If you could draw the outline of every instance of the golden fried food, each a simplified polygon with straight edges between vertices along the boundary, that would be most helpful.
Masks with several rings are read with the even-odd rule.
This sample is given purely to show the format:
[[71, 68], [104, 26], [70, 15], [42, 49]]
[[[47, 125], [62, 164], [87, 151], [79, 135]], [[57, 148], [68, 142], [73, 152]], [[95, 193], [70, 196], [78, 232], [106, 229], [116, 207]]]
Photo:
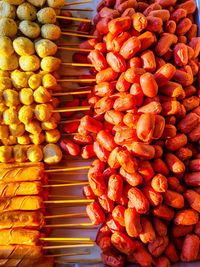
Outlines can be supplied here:
[[30, 144], [30, 139], [28, 135], [28, 134], [25, 133], [24, 135], [17, 137], [17, 143], [22, 145], [26, 145]]
[[51, 56], [55, 54], [56, 54], [57, 50], [57, 45], [53, 42], [47, 39], [42, 39], [38, 41], [35, 44], [35, 49], [39, 57], [43, 58], [47, 56]]
[[12, 148], [9, 146], [0, 146], [0, 162], [9, 162], [12, 158]]
[[4, 1], [1, 1], [0, 4], [0, 18], [6, 17], [7, 18], [15, 19], [16, 15], [16, 10], [15, 6], [8, 3]]
[[60, 132], [58, 131], [60, 130], [54, 129], [50, 130], [47, 130], [45, 133], [45, 139], [46, 143], [57, 143], [59, 140], [61, 136]]
[[20, 37], [16, 38], [13, 42], [13, 46], [16, 53], [21, 56], [26, 56], [33, 55], [35, 51], [34, 45], [32, 41], [29, 39], [25, 37]]
[[19, 98], [21, 103], [25, 105], [31, 105], [33, 103], [34, 99], [33, 94], [33, 90], [30, 88], [23, 88], [19, 93]]
[[13, 19], [7, 18], [6, 19], [5, 17], [0, 19], [0, 36], [6, 36], [12, 38], [14, 38], [17, 33], [17, 25]]
[[28, 83], [29, 75], [25, 72], [18, 70], [14, 70], [11, 74], [11, 78], [13, 85], [16, 88], [14, 89], [19, 89], [28, 87]]
[[6, 2], [10, 4], [17, 5], [23, 4], [22, 3], [26, 0], [3, 0]]
[[35, 90], [33, 94], [35, 102], [38, 103], [45, 104], [43, 103], [48, 103], [51, 99], [51, 95], [47, 89], [45, 87], [41, 86]]
[[13, 148], [13, 153], [14, 161], [19, 162], [25, 162], [27, 158], [26, 151], [26, 147], [23, 145], [15, 145]]
[[54, 24], [56, 21], [56, 14], [53, 8], [50, 7], [46, 7], [41, 9], [37, 12], [37, 17], [38, 21], [42, 24]]
[[44, 5], [46, 1], [47, 0], [27, 0], [28, 2], [37, 7], [41, 7], [44, 6]]
[[40, 126], [40, 122], [39, 124], [38, 120], [33, 119], [31, 122], [26, 124], [25, 126], [25, 130], [30, 133], [34, 135], [38, 135], [40, 134], [42, 130]]
[[40, 147], [36, 145], [32, 145], [31, 147], [30, 145], [30, 149], [29, 147], [27, 151], [27, 156], [29, 160], [29, 161], [34, 162], [38, 162], [42, 160], [43, 158], [43, 153]]
[[0, 52], [1, 54], [9, 56], [13, 54], [14, 52], [13, 44], [11, 39], [9, 37], [3, 36], [1, 37], [0, 38]]
[[8, 138], [5, 138], [1, 139], [2, 144], [6, 146], [10, 146], [18, 144], [17, 143], [17, 137], [10, 135], [9, 134]]
[[59, 122], [61, 120], [61, 116], [59, 112], [54, 112], [52, 115], [52, 117], [57, 121], [55, 122]]
[[1, 76], [0, 77], [0, 91], [4, 91], [3, 90], [12, 88], [12, 82], [10, 78], [9, 77]]
[[6, 70], [11, 71], [18, 68], [19, 64], [18, 58], [16, 54], [14, 52], [13, 54], [8, 56], [9, 55], [6, 55], [0, 54], [0, 67], [2, 70]]
[[39, 37], [40, 33], [40, 26], [36, 23], [31, 21], [25, 20], [20, 22], [19, 27], [20, 31], [26, 36], [32, 39], [37, 39], [35, 38]]
[[49, 6], [53, 8], [58, 9], [59, 9], [63, 7], [66, 1], [64, 0], [47, 0], [48, 7]]
[[3, 112], [3, 122], [7, 125], [13, 124], [17, 124], [19, 123], [18, 114], [15, 108], [11, 107], [7, 109]]
[[4, 70], [0, 70], [0, 77], [10, 77], [10, 76], [9, 72]]
[[36, 105], [35, 110], [35, 115], [37, 119], [37, 120], [41, 121], [45, 121], [49, 120], [52, 114], [53, 107], [49, 104], [38, 104], [40, 105]]
[[38, 145], [44, 143], [45, 139], [44, 133], [42, 131], [41, 133], [37, 135], [29, 134], [29, 137], [32, 143], [36, 145]]
[[19, 64], [21, 69], [25, 71], [37, 71], [40, 67], [40, 59], [35, 55], [32, 55], [28, 56], [21, 56], [19, 59]]
[[9, 134], [9, 127], [6, 125], [0, 125], [0, 139], [7, 138], [8, 138]]
[[45, 88], [52, 89], [56, 87], [57, 85], [57, 81], [55, 77], [51, 74], [45, 74], [42, 78], [42, 83]]
[[41, 66], [42, 70], [49, 72], [53, 72], [59, 69], [60, 68], [61, 60], [58, 58], [50, 56], [46, 57], [41, 60]]
[[41, 86], [42, 84], [42, 76], [39, 74], [35, 74], [31, 75], [28, 81], [28, 84], [30, 88], [34, 90]]
[[13, 124], [9, 125], [9, 129], [12, 136], [18, 137], [23, 135], [25, 131], [25, 127], [23, 123], [18, 123], [20, 124]]
[[25, 105], [23, 106], [22, 106], [18, 112], [18, 116], [19, 120], [20, 121], [26, 125], [27, 124], [31, 123], [31, 122], [33, 119], [34, 115], [33, 110], [31, 106], [27, 106]]
[[29, 3], [27, 3], [25, 2], [18, 6], [17, 11], [17, 15], [20, 20], [27, 20], [34, 21], [36, 18], [37, 11], [35, 7]]
[[60, 162], [62, 158], [62, 152], [58, 145], [52, 144], [48, 144], [44, 147], [43, 152], [43, 159], [45, 163], [50, 164], [56, 164]]
[[52, 24], [44, 24], [43, 26], [42, 24], [41, 31], [41, 36], [46, 39], [53, 40], [58, 40], [60, 38], [61, 34], [61, 30], [59, 26]]
[[3, 91], [3, 96], [5, 103], [5, 105], [9, 107], [13, 106], [17, 106], [20, 102], [19, 100], [19, 96], [18, 92], [12, 89], [7, 89]]
[[57, 122], [56, 120], [52, 115], [49, 120], [41, 122], [41, 126], [42, 130], [49, 130], [56, 129], [57, 127]]

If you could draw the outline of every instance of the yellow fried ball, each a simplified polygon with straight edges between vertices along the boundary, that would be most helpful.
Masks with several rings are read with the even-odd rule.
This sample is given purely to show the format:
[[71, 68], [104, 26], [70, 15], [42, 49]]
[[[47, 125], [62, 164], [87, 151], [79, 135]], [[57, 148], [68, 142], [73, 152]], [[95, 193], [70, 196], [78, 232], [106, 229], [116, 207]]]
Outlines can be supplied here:
[[30, 139], [28, 135], [28, 134], [25, 133], [24, 135], [17, 137], [17, 143], [22, 145], [26, 145], [30, 144]]
[[51, 129], [53, 130], [47, 130], [45, 133], [45, 137], [46, 143], [57, 143], [61, 136], [60, 132], [56, 129]]
[[6, 2], [10, 4], [17, 5], [23, 4], [22, 3], [26, 0], [3, 0]]
[[4, 70], [0, 70], [0, 77], [10, 77], [10, 76], [9, 72]]
[[16, 38], [13, 42], [13, 46], [16, 53], [21, 56], [28, 56], [34, 54], [35, 51], [33, 42], [29, 39], [25, 37], [20, 37]]
[[30, 133], [35, 135], [39, 135], [40, 134], [42, 130], [40, 126], [40, 123], [36, 120], [32, 120], [31, 122], [25, 125], [25, 130]]
[[3, 138], [1, 141], [3, 145], [7, 146], [11, 146], [17, 144], [17, 137], [11, 135], [10, 134], [8, 138]]
[[47, 103], [51, 100], [51, 95], [47, 89], [45, 87], [41, 86], [35, 90], [33, 94], [35, 102], [38, 103], [42, 103], [40, 104]]
[[8, 77], [0, 76], [0, 91], [4, 91], [3, 90], [12, 88], [12, 82], [10, 78]]
[[49, 104], [38, 104], [40, 105], [36, 105], [35, 110], [35, 115], [37, 119], [37, 120], [41, 121], [45, 121], [49, 120], [52, 114], [52, 109], [53, 109], [51, 105]]
[[26, 153], [26, 147], [23, 145], [16, 145], [13, 147], [13, 151], [14, 161], [17, 162], [25, 162], [27, 158]]
[[52, 144], [48, 144], [44, 147], [43, 152], [44, 162], [48, 164], [56, 164], [60, 162], [62, 158], [62, 152], [58, 145]]
[[57, 81], [55, 77], [51, 74], [45, 74], [42, 78], [42, 83], [45, 88], [52, 89], [56, 87], [57, 85]]
[[38, 21], [42, 24], [54, 24], [56, 21], [56, 14], [53, 8], [50, 7], [46, 7], [41, 9], [37, 12], [37, 17]]
[[25, 72], [18, 70], [14, 70], [11, 74], [11, 80], [13, 84], [13, 85], [16, 89], [20, 89], [25, 88], [29, 85], [28, 84], [29, 75]]
[[40, 26], [36, 23], [31, 21], [25, 20], [20, 22], [19, 27], [20, 31], [26, 36], [32, 39], [36, 39], [40, 34]]
[[19, 60], [19, 64], [21, 69], [25, 71], [35, 71], [39, 69], [40, 67], [40, 59], [35, 55], [31, 55], [29, 56], [21, 56]]
[[9, 129], [12, 136], [14, 136], [18, 137], [23, 135], [25, 131], [25, 127], [23, 123], [18, 123], [20, 124], [13, 124], [9, 125]]
[[62, 8], [65, 4], [66, 1], [64, 0], [47, 0], [48, 7], [49, 6], [53, 8], [58, 9]]
[[14, 52], [13, 44], [11, 39], [10, 38], [6, 36], [2, 36], [1, 38], [0, 36], [0, 54], [6, 55], [9, 56], [13, 54]]
[[61, 120], [61, 114], [58, 112], [54, 112], [52, 115], [53, 119], [54, 117], [57, 123], [58, 122]]
[[52, 115], [49, 120], [41, 122], [41, 126], [42, 130], [52, 130], [56, 128], [57, 128], [57, 122], [56, 120]]
[[46, 1], [47, 0], [27, 0], [28, 2], [37, 7], [41, 7], [44, 6], [44, 5]]
[[60, 102], [58, 98], [54, 97], [52, 97], [51, 102], [52, 106], [55, 108], [57, 108], [59, 106]]
[[15, 109], [11, 107], [7, 109], [3, 112], [3, 122], [7, 125], [13, 124], [17, 124], [19, 123], [18, 116], [16, 109]]
[[18, 68], [19, 64], [19, 61], [17, 56], [14, 52], [13, 54], [8, 56], [6, 55], [0, 54], [0, 67], [2, 70], [6, 70], [11, 71]]
[[19, 100], [19, 96], [18, 92], [12, 89], [7, 89], [3, 91], [3, 96], [5, 103], [5, 105], [9, 107], [13, 106], [17, 106], [20, 102]]
[[42, 76], [39, 74], [35, 74], [31, 75], [28, 81], [28, 84], [30, 88], [34, 90], [41, 86], [42, 82]]
[[35, 7], [29, 3], [26, 3], [26, 2], [18, 6], [17, 11], [17, 15], [20, 21], [21, 20], [27, 20], [34, 21], [36, 18], [37, 11]]
[[30, 148], [28, 148], [27, 152], [27, 156], [29, 160], [29, 161], [34, 162], [38, 162], [42, 160], [43, 158], [43, 154], [42, 150], [39, 146], [35, 145], [31, 145], [33, 146], [30, 146]]
[[12, 19], [8, 18], [1, 18], [0, 21], [0, 36], [6, 36], [12, 38], [14, 38], [17, 33], [17, 29], [18, 29], [16, 22]]
[[41, 61], [41, 66], [42, 70], [49, 72], [53, 72], [59, 69], [60, 68], [61, 60], [58, 58], [50, 56], [48, 56], [44, 58]]
[[9, 134], [9, 127], [6, 125], [0, 125], [0, 139], [7, 138], [8, 138]]
[[15, 19], [16, 15], [16, 10], [15, 6], [8, 3], [4, 1], [1, 1], [0, 4], [0, 18], [6, 17], [8, 18]]
[[44, 143], [45, 139], [44, 133], [42, 132], [38, 135], [29, 134], [30, 139], [33, 144], [38, 145]]
[[39, 57], [43, 58], [47, 56], [51, 56], [55, 54], [56, 54], [57, 50], [57, 45], [53, 42], [47, 39], [42, 39], [38, 41], [35, 44], [35, 49]]
[[21, 103], [25, 105], [31, 105], [33, 103], [34, 99], [33, 94], [33, 90], [30, 88], [23, 88], [19, 93], [19, 98]]
[[59, 39], [61, 35], [61, 31], [60, 27], [54, 24], [44, 24], [41, 28], [41, 36], [46, 39], [53, 40], [57, 40]]
[[20, 122], [24, 123], [25, 125], [31, 123], [31, 120], [32, 122], [34, 116], [33, 109], [31, 106], [27, 106], [26, 105], [22, 106], [18, 112], [18, 117]]
[[9, 162], [12, 158], [12, 147], [8, 146], [0, 146], [0, 162]]

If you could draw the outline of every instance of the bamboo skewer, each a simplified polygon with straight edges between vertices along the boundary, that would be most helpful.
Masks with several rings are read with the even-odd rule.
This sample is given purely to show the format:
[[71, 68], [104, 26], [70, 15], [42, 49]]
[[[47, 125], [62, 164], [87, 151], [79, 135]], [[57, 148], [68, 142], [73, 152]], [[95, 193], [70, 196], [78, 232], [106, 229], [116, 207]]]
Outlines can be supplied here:
[[82, 1], [74, 2], [66, 3], [64, 6], [76, 5], [79, 4], [92, 3], [92, 0], [88, 0], [86, 1]]
[[61, 79], [56, 81], [61, 82], [78, 82], [76, 83], [80, 82], [84, 82], [82, 83], [87, 82], [94, 82], [97, 80], [95, 79]]
[[55, 93], [51, 95], [57, 97], [63, 96], [74, 95], [82, 94], [86, 94], [91, 93], [91, 90], [89, 90], [87, 91], [73, 92], [69, 92]]
[[68, 241], [91, 241], [91, 239], [89, 238], [81, 238], [77, 237], [73, 238], [61, 237], [55, 237], [57, 238], [53, 237], [41, 237], [40, 239], [41, 241], [52, 242], [56, 242], [65, 241], [63, 242]]
[[47, 169], [43, 171], [46, 173], [52, 173], [63, 172], [70, 171], [79, 170], [88, 169], [91, 167], [89, 166], [79, 166], [81, 167], [77, 167], [63, 168], [51, 169]]
[[87, 215], [87, 213], [75, 213], [71, 214], [67, 214], [53, 215], [46, 216], [43, 218], [48, 219], [61, 218], [65, 218], [78, 217], [82, 217], [82, 216], [86, 217]]
[[81, 119], [77, 119], [75, 120], [67, 120], [63, 121], [65, 120], [59, 122], [60, 124], [64, 123], [68, 123], [79, 122], [80, 120]]
[[91, 107], [89, 106], [84, 106], [80, 107], [76, 107], [64, 108], [58, 108], [54, 110], [51, 111], [53, 112], [64, 112], [79, 111], [90, 110]]
[[82, 203], [86, 204], [89, 203], [94, 202], [94, 200], [90, 200], [82, 199], [84, 200], [80, 199], [82, 200], [53, 200], [43, 201], [44, 204], [77, 204]]
[[69, 11], [86, 11], [91, 12], [95, 10], [91, 9], [87, 9], [75, 8], [74, 8], [66, 8], [68, 9], [64, 9], [62, 10]]
[[66, 63], [61, 63], [61, 65], [66, 66], [81, 67], [93, 67], [93, 65], [92, 64], [82, 63], [73, 63], [70, 62]]
[[[58, 46], [58, 49], [62, 50], [71, 51], [87, 52], [91, 52], [93, 50], [87, 49], [83, 49], [70, 47], [66, 47]], [[75, 64], [74, 62], [73, 64]]]
[[[99, 227], [95, 226], [91, 223], [81, 223], [79, 224], [58, 224], [52, 225], [54, 224], [50, 225], [52, 224], [48, 225], [44, 225], [44, 228], [49, 228], [47, 227], [54, 228], [72, 228], [77, 227], [79, 228], [77, 229], [81, 229], [79, 227], [82, 227], [84, 226], [83, 230], [84, 229], [86, 228], [91, 229], [95, 229]], [[87, 227], [89, 226], [92, 226], [92, 228]]]
[[74, 259], [76, 260], [56, 260], [55, 263], [87, 263], [98, 262], [102, 262], [102, 260], [100, 259], [94, 259], [82, 260], [78, 260]]
[[73, 198], [82, 199], [86, 199], [82, 196], [78, 196], [68, 195], [49, 195], [49, 198], [55, 198], [53, 199], [58, 198]]
[[77, 244], [75, 245], [64, 245], [50, 246], [44, 246], [43, 248], [44, 250], [55, 249], [71, 248], [86, 247], [94, 247], [94, 244]]
[[91, 22], [91, 20], [90, 19], [78, 18], [73, 17], [61, 16], [56, 16], [56, 18], [61, 19], [72, 20], [76, 21]]
[[74, 186], [81, 185], [85, 185], [89, 183], [87, 182], [81, 182], [77, 183], [73, 183], [69, 184], [70, 183], [62, 184], [55, 184], [51, 185], [51, 184], [41, 186], [44, 188], [48, 188], [53, 187], [51, 188], [64, 187]]
[[86, 252], [73, 253], [69, 253], [57, 254], [48, 255], [44, 255], [44, 257], [55, 257], [53, 258], [57, 257], [72, 256], [85, 255], [89, 255], [90, 253], [90, 251], [86, 251]]
[[[71, 33], [86, 34], [89, 34], [89, 32], [87, 32], [76, 30], [67, 29], [66, 31], [69, 31]], [[65, 32], [65, 28], [63, 28], [64, 31], [62, 32]]]
[[73, 36], [82, 37], [95, 39], [98, 37], [96, 36], [89, 35], [79, 34], [67, 32], [61, 32], [62, 35]]

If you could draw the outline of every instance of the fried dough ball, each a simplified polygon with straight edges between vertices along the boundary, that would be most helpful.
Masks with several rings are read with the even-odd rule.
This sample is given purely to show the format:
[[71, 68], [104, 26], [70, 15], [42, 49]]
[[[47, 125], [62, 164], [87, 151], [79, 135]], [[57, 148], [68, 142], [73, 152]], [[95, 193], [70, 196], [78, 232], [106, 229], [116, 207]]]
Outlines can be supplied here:
[[19, 93], [19, 98], [21, 103], [25, 105], [31, 105], [33, 103], [34, 99], [33, 94], [33, 90], [30, 88], [23, 88]]
[[60, 38], [61, 34], [61, 30], [59, 26], [52, 24], [44, 24], [41, 28], [41, 36], [46, 39], [53, 40], [58, 40]]
[[26, 0], [3, 0], [6, 2], [10, 4], [17, 5], [23, 4], [22, 3]]
[[0, 112], [4, 112], [7, 108], [4, 103], [1, 102], [0, 105]]
[[58, 112], [54, 112], [52, 115], [52, 117], [56, 120], [54, 121], [59, 122], [61, 119], [61, 114]]
[[19, 122], [18, 118], [18, 114], [16, 110], [16, 109], [13, 108], [13, 107], [9, 107], [11, 108], [5, 110], [3, 113], [3, 122], [7, 125], [14, 124], [18, 124]]
[[33, 120], [29, 123], [25, 125], [25, 130], [30, 133], [36, 135], [40, 134], [42, 130], [40, 126], [40, 123], [36, 120], [35, 119]]
[[13, 106], [17, 106], [19, 103], [20, 105], [19, 96], [18, 92], [12, 89], [7, 89], [3, 91], [3, 96], [5, 103], [5, 105], [9, 107]]
[[50, 7], [46, 7], [41, 9], [37, 12], [37, 17], [38, 21], [42, 24], [54, 24], [56, 21], [56, 14], [53, 8]]
[[35, 44], [35, 49], [39, 57], [43, 58], [47, 56], [51, 56], [55, 54], [56, 54], [57, 50], [57, 45], [53, 42], [47, 39], [42, 39], [38, 41]]
[[18, 112], [18, 117], [20, 122], [24, 123], [25, 125], [31, 123], [31, 122], [33, 119], [34, 115], [33, 110], [31, 106], [27, 106], [26, 105], [22, 106]]
[[23, 135], [25, 131], [25, 127], [23, 123], [18, 123], [20, 124], [13, 124], [9, 125], [9, 129], [12, 136], [18, 137]]
[[8, 138], [3, 138], [1, 141], [3, 145], [8, 146], [16, 145], [17, 143], [17, 137], [11, 135], [10, 134]]
[[10, 76], [9, 72], [4, 70], [0, 70], [0, 77], [10, 77]]
[[26, 145], [30, 144], [30, 139], [28, 135], [28, 134], [25, 133], [24, 135], [17, 137], [17, 143], [22, 145]]
[[45, 133], [45, 137], [46, 143], [57, 143], [61, 136], [60, 132], [56, 129], [51, 129], [53, 130], [47, 130]]
[[56, 164], [60, 162], [62, 158], [62, 152], [58, 145], [52, 144], [48, 144], [44, 147], [43, 152], [44, 162], [48, 164]]
[[38, 135], [29, 134], [29, 137], [32, 143], [36, 145], [38, 145], [44, 143], [45, 139], [44, 133], [42, 132]]
[[52, 130], [57, 128], [57, 124], [56, 120], [52, 115], [49, 120], [41, 122], [41, 126], [42, 130]]
[[53, 107], [49, 104], [38, 104], [40, 105], [36, 105], [35, 110], [35, 115], [37, 119], [37, 120], [41, 121], [45, 121], [49, 120], [52, 114]]
[[0, 37], [0, 52], [1, 54], [9, 56], [13, 54], [14, 52], [13, 44], [11, 39], [5, 36], [1, 36], [3, 37]]
[[49, 72], [53, 72], [59, 69], [61, 62], [62, 61], [58, 58], [50, 56], [46, 57], [41, 60], [41, 66], [42, 70]]
[[58, 98], [54, 97], [52, 97], [51, 102], [52, 106], [55, 108], [57, 108], [59, 106], [60, 102]]
[[26, 153], [26, 147], [22, 145], [16, 145], [13, 147], [13, 151], [14, 161], [19, 162], [25, 162], [27, 158]]
[[42, 103], [40, 104], [48, 103], [51, 99], [51, 95], [47, 89], [45, 87], [41, 86], [35, 90], [33, 94], [34, 99], [36, 103]]
[[5, 17], [0, 19], [0, 36], [6, 36], [12, 38], [14, 38], [17, 33], [17, 29], [18, 29], [16, 22], [12, 19], [8, 18], [6, 18]]
[[32, 55], [28, 56], [21, 56], [19, 60], [19, 64], [21, 69], [25, 71], [37, 71], [40, 67], [40, 59], [35, 55]]
[[6, 17], [8, 18], [15, 19], [16, 15], [16, 9], [14, 5], [10, 5], [10, 4], [4, 1], [1, 1], [0, 4], [0, 18]]
[[9, 127], [6, 125], [0, 125], [0, 139], [7, 138], [8, 138], [9, 134]]
[[48, 7], [49, 6], [53, 8], [58, 9], [62, 8], [65, 4], [66, 1], [64, 0], [47, 0]]
[[18, 58], [16, 54], [14, 52], [14, 54], [7, 56], [9, 55], [6, 55], [0, 54], [0, 67], [2, 70], [6, 70], [11, 71], [18, 68], [19, 64]]
[[12, 158], [12, 147], [8, 146], [0, 146], [0, 162], [9, 162]]
[[41, 7], [45, 5], [46, 0], [27, 0], [29, 3], [37, 7]]
[[39, 74], [35, 74], [31, 75], [28, 81], [28, 84], [30, 88], [34, 90], [41, 86], [42, 82], [42, 76]]
[[43, 158], [43, 153], [40, 147], [36, 145], [32, 145], [29, 149], [28, 147], [27, 154], [27, 158], [28, 156], [29, 161], [34, 162], [38, 162], [42, 160]]
[[35, 51], [33, 42], [29, 39], [25, 37], [20, 37], [16, 38], [13, 42], [13, 46], [16, 53], [21, 56], [28, 56], [34, 54]]
[[17, 11], [17, 15], [20, 20], [27, 20], [34, 21], [36, 18], [37, 11], [35, 7], [29, 3], [26, 3], [26, 2], [18, 6]]
[[42, 78], [42, 83], [45, 88], [52, 89], [57, 86], [57, 81], [55, 77], [51, 74], [45, 74]]
[[32, 39], [36, 39], [40, 34], [40, 26], [36, 23], [31, 21], [25, 20], [20, 22], [19, 27], [20, 31], [26, 36]]
[[16, 89], [26, 88], [28, 85], [28, 81], [29, 77], [28, 73], [18, 70], [14, 70], [11, 74], [11, 78], [13, 85]]
[[0, 91], [4, 91], [3, 90], [12, 88], [12, 82], [10, 78], [8, 77], [0, 76]]

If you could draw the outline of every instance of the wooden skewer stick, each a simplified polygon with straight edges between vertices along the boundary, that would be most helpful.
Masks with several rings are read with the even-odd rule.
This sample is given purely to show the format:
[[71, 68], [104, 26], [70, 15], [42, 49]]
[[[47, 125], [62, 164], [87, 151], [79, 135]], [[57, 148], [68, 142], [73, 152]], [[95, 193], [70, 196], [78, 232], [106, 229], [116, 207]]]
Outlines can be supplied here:
[[102, 262], [102, 260], [100, 259], [94, 259], [82, 260], [78, 260], [74, 259], [76, 260], [56, 260], [55, 263], [82, 263], [97, 262]]
[[83, 49], [70, 47], [66, 47], [58, 46], [58, 49], [62, 50], [71, 51], [87, 52], [91, 52], [93, 50], [89, 49]]
[[90, 110], [91, 107], [89, 106], [84, 106], [80, 107], [76, 107], [64, 108], [58, 108], [54, 110], [51, 111], [53, 112], [64, 112], [79, 111]]
[[80, 120], [81, 119], [78, 119], [74, 120], [64, 120], [66, 121], [63, 120], [59, 122], [60, 124], [67, 123], [79, 122]]
[[61, 63], [61, 65], [66, 66], [81, 67], [93, 67], [93, 65], [92, 64], [82, 63], [74, 63], [68, 62], [70, 63]]
[[96, 79], [61, 79], [56, 81], [61, 82], [78, 82], [76, 83], [80, 82], [84, 82], [82, 83], [87, 82], [96, 82]]
[[65, 195], [49, 195], [49, 198], [54, 198], [52, 199], [59, 198], [72, 198], [85, 199], [83, 196], [79, 196]]
[[67, 6], [80, 4], [91, 3], [92, 1], [93, 0], [89, 0], [85, 1], [83, 1], [73, 2], [67, 3], [63, 6]]
[[67, 32], [61, 32], [62, 35], [72, 36], [83, 37], [88, 38], [97, 39], [97, 36], [87, 35], [83, 34], [79, 34]]
[[80, 199], [82, 200], [53, 200], [43, 201], [44, 204], [78, 204], [83, 203], [85, 204], [90, 203], [95, 201], [93, 200], [88, 200], [82, 199], [84, 200]]
[[91, 22], [91, 20], [90, 19], [78, 18], [73, 17], [61, 16], [56, 16], [56, 18], [61, 19], [72, 20], [76, 21]]
[[74, 238], [60, 237], [54, 237], [56, 238], [52, 237], [41, 237], [40, 240], [42, 241], [53, 242], [68, 241], [91, 241], [91, 239], [89, 238], [76, 238], [78, 237]]
[[44, 170], [45, 173], [52, 173], [63, 172], [70, 171], [79, 170], [88, 169], [91, 167], [89, 166], [82, 166], [78, 167], [64, 168], [49, 169]]
[[86, 251], [86, 252], [72, 253], [57, 254], [49, 255], [44, 255], [44, 257], [55, 257], [53, 258], [57, 257], [72, 256], [85, 255], [89, 255], [90, 253], [90, 251]]
[[56, 184], [53, 185], [51, 184], [41, 186], [44, 188], [48, 188], [53, 187], [53, 188], [62, 187], [67, 187], [71, 186], [84, 185], [88, 184], [88, 182], [78, 182], [80, 183], [75, 183], [67, 184], [69, 183], [63, 184]]
[[91, 12], [95, 10], [91, 9], [87, 9], [75, 8], [74, 8], [66, 8], [68, 9], [64, 9], [62, 10], [69, 11], [86, 11]]
[[[51, 179], [49, 179], [49, 183], [52, 182], [58, 182], [71, 184], [72, 183], [89, 182], [87, 181], [89, 180], [82, 180], [76, 181], [72, 181], [66, 180], [68, 181], [62, 180], [53, 179], [55, 180]], [[76, 175], [80, 173], [75, 173]], [[88, 173], [83, 173], [86, 174]]]
[[52, 96], [58, 97], [62, 96], [75, 95], [82, 94], [86, 94], [91, 93], [91, 90], [87, 90], [87, 91], [74, 92], [70, 92], [56, 93], [52, 94]]
[[57, 43], [57, 46], [63, 46], [61, 45], [66, 46], [78, 46], [81, 44], [79, 43]]
[[45, 216], [45, 219], [49, 219], [60, 218], [66, 218], [77, 217], [81, 217], [85, 216], [83, 217], [87, 216], [87, 213], [75, 213], [71, 214], [67, 214], [53, 215]]
[[91, 226], [93, 227], [89, 229], [95, 229], [99, 227], [95, 226], [91, 223], [81, 223], [79, 224], [58, 224], [52, 225], [54, 224], [50, 225], [44, 225], [44, 228], [49, 228], [47, 227], [54, 228], [63, 228], [61, 227], [66, 228], [72, 228], [76, 227], [83, 226], [86, 228], [89, 226]]
[[89, 34], [89, 32], [80, 31], [76, 30], [67, 29], [66, 31], [64, 27], [62, 31], [64, 32], [68, 32], [67, 31], [71, 33], [85, 34]]
[[86, 247], [94, 247], [94, 244], [78, 244], [74, 245], [64, 245], [50, 246], [44, 246], [43, 249], [45, 250], [54, 249], [58, 249], [71, 248]]

